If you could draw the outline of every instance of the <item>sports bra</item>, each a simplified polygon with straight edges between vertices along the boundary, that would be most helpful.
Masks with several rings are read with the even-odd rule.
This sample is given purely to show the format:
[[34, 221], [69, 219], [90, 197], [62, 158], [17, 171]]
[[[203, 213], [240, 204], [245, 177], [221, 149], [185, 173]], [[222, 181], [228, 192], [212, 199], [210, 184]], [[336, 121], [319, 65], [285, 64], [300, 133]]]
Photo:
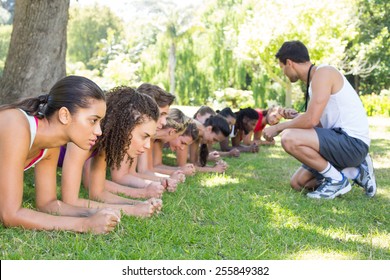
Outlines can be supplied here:
[[[66, 145], [60, 147], [60, 152], [58, 161], [57, 166], [58, 167], [62, 168], [63, 167], [63, 163], [65, 158], [66, 150]], [[91, 154], [88, 158], [87, 160], [96, 156], [97, 154], [97, 150], [96, 148], [94, 149], [91, 147], [93, 150]]]
[[[30, 143], [30, 149], [31, 149], [33, 142], [34, 142], [38, 126], [38, 119], [37, 117], [28, 115], [26, 112], [20, 109], [19, 109], [26, 117], [29, 123], [31, 136]], [[42, 149], [39, 153], [39, 155], [32, 160], [24, 169], [25, 172], [27, 170], [35, 164], [39, 162], [45, 155], [47, 151], [47, 149]]]
[[259, 118], [253, 131], [253, 132], [257, 132], [262, 131], [265, 127], [266, 125], [264, 124], [263, 126], [262, 121], [264, 116], [263, 115], [262, 110], [258, 109], [255, 109], [257, 112], [259, 116]]
[[235, 125], [232, 125], [231, 128], [231, 132], [229, 136], [229, 138], [233, 138], [236, 137], [237, 133], [238, 132], [235, 133], [234, 129], [235, 131]]

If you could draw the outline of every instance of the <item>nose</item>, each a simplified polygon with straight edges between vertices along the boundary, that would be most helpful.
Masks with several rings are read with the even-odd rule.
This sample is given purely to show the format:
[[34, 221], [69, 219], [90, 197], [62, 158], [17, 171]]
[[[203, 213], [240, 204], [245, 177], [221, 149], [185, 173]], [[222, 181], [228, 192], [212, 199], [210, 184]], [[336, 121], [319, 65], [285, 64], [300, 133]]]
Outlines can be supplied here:
[[143, 146], [145, 149], [150, 149], [150, 145], [151, 141], [149, 137], [145, 142]]
[[94, 131], [94, 134], [98, 136], [101, 136], [102, 134], [102, 130], [101, 129], [100, 122], [96, 127]]

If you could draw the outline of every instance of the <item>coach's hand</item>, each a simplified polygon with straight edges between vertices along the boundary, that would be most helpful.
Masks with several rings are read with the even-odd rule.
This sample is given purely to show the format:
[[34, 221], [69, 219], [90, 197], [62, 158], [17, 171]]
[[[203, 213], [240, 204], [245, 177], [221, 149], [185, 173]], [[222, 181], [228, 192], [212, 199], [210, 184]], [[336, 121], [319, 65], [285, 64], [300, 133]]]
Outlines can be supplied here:
[[279, 134], [276, 128], [276, 126], [269, 126], [263, 129], [263, 133], [262, 133], [264, 138], [268, 141], [274, 141], [274, 137], [278, 135]]

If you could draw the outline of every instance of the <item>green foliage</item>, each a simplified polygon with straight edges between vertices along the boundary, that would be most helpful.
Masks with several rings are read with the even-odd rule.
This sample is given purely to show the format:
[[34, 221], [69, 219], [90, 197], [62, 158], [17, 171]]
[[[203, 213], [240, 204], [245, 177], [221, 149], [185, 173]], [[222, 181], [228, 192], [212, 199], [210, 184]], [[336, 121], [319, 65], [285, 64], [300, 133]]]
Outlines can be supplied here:
[[381, 116], [390, 117], [390, 90], [382, 90], [380, 94], [378, 95], [373, 94], [369, 95], [363, 95], [362, 94], [361, 99], [366, 110], [368, 116]]
[[162, 85], [164, 89], [169, 89], [169, 77], [167, 65], [168, 65], [168, 56], [169, 42], [162, 40], [163, 34], [158, 34], [156, 44], [149, 45], [142, 53], [140, 56], [140, 60], [142, 65], [140, 71], [142, 81], [146, 81], [153, 84]]
[[[69, 60], [73, 62], [81, 61], [86, 65], [89, 70], [97, 67], [97, 65], [107, 63], [110, 57], [112, 57], [110, 52], [121, 36], [123, 28], [121, 19], [117, 16], [107, 7], [101, 7], [96, 4], [95, 5], [83, 8], [70, 8], [70, 17], [68, 25], [68, 47], [67, 52]], [[103, 51], [105, 54], [105, 58], [102, 58]]]
[[[205, 11], [202, 16], [202, 22], [207, 29], [207, 41], [208, 45], [206, 49], [210, 57], [208, 61], [209, 67], [213, 70], [211, 74], [213, 78], [211, 86], [213, 91], [229, 87], [233, 87], [239, 89], [245, 89], [249, 86], [246, 83], [246, 72], [245, 65], [238, 62], [234, 56], [234, 49], [238, 44], [237, 39], [240, 26], [245, 20], [245, 12], [241, 7], [241, 1], [210, 1]], [[205, 47], [204, 41], [202, 44]]]
[[[350, 20], [355, 11], [350, 0], [337, 1], [339, 0], [323, 1], [319, 0], [309, 1], [295, 0], [293, 1], [269, 1], [265, 2], [253, 1], [247, 1], [244, 8], [247, 12], [245, 23], [240, 26], [240, 32], [238, 36], [238, 44], [234, 50], [237, 58], [245, 62], [252, 69], [249, 73], [257, 84], [255, 88], [262, 88], [263, 99], [268, 100], [275, 98], [274, 83], [280, 84], [285, 90], [286, 100], [274, 100], [283, 105], [287, 103], [287, 97], [291, 98], [290, 84], [283, 75], [275, 58], [275, 54], [285, 40], [300, 40], [307, 45], [313, 62], [329, 63], [337, 66], [343, 60], [345, 48], [348, 42], [355, 35], [355, 27]], [[278, 97], [284, 90], [276, 92]], [[256, 99], [263, 105], [265, 101]], [[346, 31], [345, 26], [350, 26]], [[259, 93], [254, 94], [258, 97]]]
[[383, 89], [389, 88], [389, 30], [388, 1], [380, 0], [318, 0], [264, 1], [249, 0], [245, 1], [227, 1], [213, 0], [205, 2], [201, 9], [180, 8], [169, 1], [142, 0], [131, 3], [136, 12], [130, 16], [132, 20], [125, 24], [113, 15], [108, 8], [96, 7], [77, 9], [71, 9], [68, 35], [68, 64], [81, 61], [89, 71], [98, 70], [97, 78], [105, 87], [121, 83], [136, 85], [142, 82], [149, 82], [159, 85], [168, 90], [174, 90], [180, 105], [200, 105], [213, 98], [213, 93], [228, 88], [252, 92], [255, 107], [266, 108], [269, 103], [299, 107], [303, 96], [302, 87], [298, 84], [292, 84], [283, 76], [274, 55], [285, 40], [301, 40], [308, 46], [312, 61], [316, 63], [326, 63], [336, 66], [355, 79], [355, 86], [358, 91], [364, 94], [373, 92], [377, 94]]
[[252, 91], [239, 90], [232, 88], [226, 88], [226, 89], [214, 92], [210, 97], [212, 101], [212, 108], [220, 108], [229, 107], [233, 109], [237, 109], [249, 107], [253, 108], [255, 104]]
[[203, 63], [201, 55], [197, 52], [196, 45], [190, 33], [189, 35], [183, 37], [180, 42], [177, 49], [177, 63], [176, 72], [177, 88], [176, 92], [180, 97], [181, 104], [194, 104], [192, 105], [204, 104], [205, 100], [210, 96], [210, 87], [209, 89], [210, 80], [199, 65]]
[[350, 58], [348, 71], [358, 77], [359, 83], [356, 85], [362, 94], [380, 93], [381, 90], [390, 88], [390, 81], [389, 77], [390, 69], [390, 5], [389, 1], [383, 0], [358, 0], [358, 6], [359, 10], [358, 23], [359, 32], [357, 34], [356, 39], [350, 42], [350, 46], [347, 53]]

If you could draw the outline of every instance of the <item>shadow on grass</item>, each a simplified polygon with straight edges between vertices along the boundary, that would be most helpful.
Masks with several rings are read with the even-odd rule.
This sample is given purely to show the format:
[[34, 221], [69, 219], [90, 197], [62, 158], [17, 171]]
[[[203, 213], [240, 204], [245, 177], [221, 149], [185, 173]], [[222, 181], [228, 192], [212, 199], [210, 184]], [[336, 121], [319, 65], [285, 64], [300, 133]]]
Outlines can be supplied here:
[[[389, 225], [384, 215], [388, 212], [388, 200], [379, 195], [373, 199], [367, 199], [359, 188], [354, 188], [352, 192], [342, 198], [331, 201], [321, 201], [311, 200], [302, 194], [291, 190], [288, 185], [289, 176], [300, 164], [284, 156], [272, 146], [270, 152], [257, 155], [249, 155], [241, 159], [227, 159], [231, 167], [225, 176], [219, 175], [201, 174], [187, 180], [187, 190], [174, 194], [164, 201], [169, 206], [164, 206], [164, 218], [172, 219], [184, 226], [184, 231], [172, 224], [167, 220], [165, 224], [171, 234], [170, 240], [161, 247], [175, 252], [175, 258], [182, 259], [284, 259], [303, 258], [318, 251], [317, 258], [327, 254], [332, 258], [363, 259], [386, 259], [390, 256], [387, 245], [382, 245], [372, 238], [372, 233], [388, 234], [386, 229]], [[382, 215], [373, 214], [378, 212], [378, 208], [383, 208]], [[383, 169], [378, 171], [378, 175], [389, 172]], [[167, 257], [164, 253], [156, 258]], [[279, 167], [275, 175], [275, 166]]]

